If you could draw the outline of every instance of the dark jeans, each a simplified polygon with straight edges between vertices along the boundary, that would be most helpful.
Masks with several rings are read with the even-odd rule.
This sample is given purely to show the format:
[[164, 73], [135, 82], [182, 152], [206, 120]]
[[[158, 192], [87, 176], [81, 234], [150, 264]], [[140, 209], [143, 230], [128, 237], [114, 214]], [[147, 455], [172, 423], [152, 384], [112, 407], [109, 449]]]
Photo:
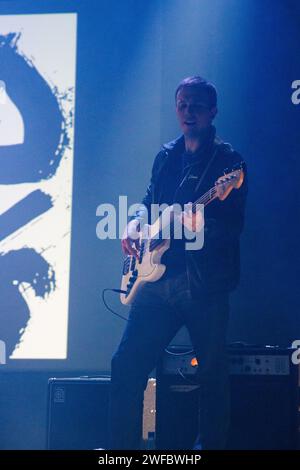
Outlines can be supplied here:
[[189, 332], [198, 362], [197, 372], [200, 385], [199, 432], [196, 444], [200, 444], [203, 449], [219, 449], [224, 448], [229, 419], [229, 388], [228, 369], [225, 348], [225, 341], [229, 310], [228, 293], [206, 294], [202, 293], [197, 300], [191, 298], [185, 272], [172, 277], [164, 277], [157, 282], [144, 285], [139, 292], [131, 308], [127, 325], [119, 346], [112, 359], [111, 368], [110, 437], [110, 449], [139, 449], [142, 435], [143, 394], [147, 385], [148, 375], [152, 371], [164, 350], [182, 325], [185, 324]]

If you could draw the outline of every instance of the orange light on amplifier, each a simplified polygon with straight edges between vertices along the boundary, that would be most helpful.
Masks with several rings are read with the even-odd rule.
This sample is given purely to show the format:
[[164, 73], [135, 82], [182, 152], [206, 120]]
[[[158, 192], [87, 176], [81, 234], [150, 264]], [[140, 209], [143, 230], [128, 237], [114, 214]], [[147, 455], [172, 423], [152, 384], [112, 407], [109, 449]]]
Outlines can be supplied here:
[[198, 362], [196, 358], [197, 357], [193, 357], [191, 360], [191, 366], [194, 367], [198, 366]]

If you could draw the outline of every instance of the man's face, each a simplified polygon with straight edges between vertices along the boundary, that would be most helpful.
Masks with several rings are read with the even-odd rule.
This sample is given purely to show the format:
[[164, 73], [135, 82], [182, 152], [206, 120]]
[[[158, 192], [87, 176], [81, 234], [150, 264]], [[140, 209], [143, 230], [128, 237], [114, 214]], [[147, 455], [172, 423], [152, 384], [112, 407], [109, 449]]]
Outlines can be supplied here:
[[184, 87], [178, 92], [176, 100], [176, 112], [181, 128], [185, 136], [195, 136], [200, 135], [202, 130], [208, 127], [211, 123], [216, 114], [217, 110], [215, 107], [210, 109], [203, 104], [203, 92], [199, 92], [198, 88], [188, 87]]

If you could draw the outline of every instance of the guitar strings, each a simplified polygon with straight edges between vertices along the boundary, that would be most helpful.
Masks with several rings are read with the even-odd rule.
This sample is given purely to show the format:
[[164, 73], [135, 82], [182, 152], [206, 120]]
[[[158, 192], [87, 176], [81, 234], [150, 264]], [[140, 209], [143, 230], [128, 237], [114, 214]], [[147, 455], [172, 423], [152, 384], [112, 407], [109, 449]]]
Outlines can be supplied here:
[[[214, 186], [211, 188], [192, 204], [192, 212], [195, 213], [197, 209], [197, 204], [204, 204], [204, 207], [205, 206], [217, 197], [217, 190], [216, 186]], [[151, 251], [161, 244], [164, 240], [161, 236], [162, 235], [162, 231], [158, 231], [158, 238], [152, 239], [154, 238], [150, 238], [149, 247], [149, 251]], [[128, 268], [128, 266], [125, 267]]]
[[[197, 208], [197, 204], [202, 204], [206, 205], [213, 200], [216, 196], [217, 190], [215, 186], [214, 186], [197, 200], [192, 204], [192, 211], [194, 212]], [[159, 235], [158, 239], [150, 239], [149, 251], [151, 251], [161, 244], [164, 240], [165, 239], [159, 237], [162, 233], [161, 231], [157, 233]]]

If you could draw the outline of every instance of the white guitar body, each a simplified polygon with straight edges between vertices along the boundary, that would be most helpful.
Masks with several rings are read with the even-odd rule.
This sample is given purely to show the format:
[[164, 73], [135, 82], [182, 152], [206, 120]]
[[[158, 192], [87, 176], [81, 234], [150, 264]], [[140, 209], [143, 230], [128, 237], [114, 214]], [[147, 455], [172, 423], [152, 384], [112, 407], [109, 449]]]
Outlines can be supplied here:
[[132, 301], [140, 287], [147, 282], [154, 282], [160, 279], [165, 272], [166, 266], [161, 263], [161, 259], [165, 251], [169, 249], [170, 245], [170, 239], [163, 240], [158, 246], [153, 249], [150, 248], [150, 243], [157, 238], [158, 233], [164, 228], [168, 227], [173, 217], [172, 206], [168, 206], [154, 224], [151, 225], [145, 224], [139, 238], [140, 245], [142, 249], [140, 251], [140, 261], [133, 256], [127, 256], [124, 261], [122, 282], [121, 283], [121, 290], [127, 293], [121, 293], [120, 297], [123, 304], [127, 305], [132, 303]]
[[[169, 249], [170, 245], [170, 236], [169, 232], [171, 223], [176, 218], [182, 218], [182, 213], [175, 215], [173, 206], [168, 206], [154, 224], [151, 225], [145, 224], [142, 230], [139, 234], [140, 249], [139, 250], [139, 260], [132, 255], [128, 255], [124, 260], [121, 287], [122, 292], [120, 295], [121, 302], [125, 305], [131, 304], [139, 289], [147, 282], [154, 282], [160, 279], [165, 272], [166, 266], [161, 263], [161, 259], [165, 251]], [[223, 200], [227, 197], [233, 188], [239, 189], [243, 182], [244, 176], [242, 169], [238, 169], [221, 177], [216, 182], [214, 186], [193, 204], [200, 203], [205, 206], [216, 198]], [[159, 234], [164, 236], [158, 236]]]

